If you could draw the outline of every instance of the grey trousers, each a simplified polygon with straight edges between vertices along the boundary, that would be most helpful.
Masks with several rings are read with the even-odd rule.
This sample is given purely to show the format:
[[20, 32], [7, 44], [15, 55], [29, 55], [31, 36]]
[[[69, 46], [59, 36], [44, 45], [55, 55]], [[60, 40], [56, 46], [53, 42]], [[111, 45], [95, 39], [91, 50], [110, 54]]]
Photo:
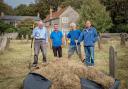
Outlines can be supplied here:
[[68, 51], [68, 58], [72, 58], [70, 57], [74, 54], [75, 50], [76, 52], [80, 59], [81, 59], [81, 45], [73, 46], [70, 45]]
[[46, 62], [46, 50], [47, 52], [46, 47], [46, 41], [44, 40], [35, 40], [34, 43], [34, 60], [33, 64], [37, 64], [38, 63], [38, 59], [39, 51], [41, 50], [43, 58], [43, 62]]

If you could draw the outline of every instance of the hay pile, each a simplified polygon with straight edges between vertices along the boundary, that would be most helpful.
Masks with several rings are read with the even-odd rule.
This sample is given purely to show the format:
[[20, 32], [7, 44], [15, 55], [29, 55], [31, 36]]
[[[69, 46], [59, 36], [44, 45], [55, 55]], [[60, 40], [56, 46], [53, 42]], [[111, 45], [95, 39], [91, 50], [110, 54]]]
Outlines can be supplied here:
[[40, 66], [40, 68], [38, 69], [33, 69], [33, 72], [36, 73], [40, 74], [52, 81], [52, 84], [51, 89], [81, 89], [80, 78], [84, 78], [95, 81], [96, 82], [104, 86], [105, 89], [109, 89], [114, 83], [115, 82], [114, 79], [93, 68], [88, 68], [84, 65], [81, 63], [77, 63], [76, 61], [70, 60], [71, 61], [67, 60], [64, 60], [64, 59], [60, 61], [54, 61], [50, 63], [46, 66]]

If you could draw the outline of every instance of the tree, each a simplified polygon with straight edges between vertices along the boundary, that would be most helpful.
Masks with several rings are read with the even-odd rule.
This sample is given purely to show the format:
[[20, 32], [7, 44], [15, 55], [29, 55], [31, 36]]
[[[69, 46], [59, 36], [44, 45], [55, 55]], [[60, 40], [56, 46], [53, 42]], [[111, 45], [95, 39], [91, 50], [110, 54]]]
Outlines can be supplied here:
[[83, 0], [65, 0], [60, 4], [63, 6], [69, 6], [69, 5], [73, 7], [74, 9], [79, 10], [80, 9], [82, 4], [83, 4]]
[[101, 1], [106, 7], [108, 11], [110, 11], [111, 14], [110, 14], [114, 24], [117, 24], [128, 23], [127, 18], [128, 20], [128, 0], [101, 0]]
[[29, 4], [28, 6], [24, 4], [22, 4], [18, 6], [14, 9], [15, 11], [16, 16], [17, 15], [26, 16], [36, 16], [37, 14], [35, 10], [37, 10], [35, 8], [35, 4]]
[[[7, 33], [10, 32], [16, 32], [17, 29], [13, 26], [9, 24], [5, 23], [4, 22], [0, 20], [0, 34], [3, 34], [7, 32]], [[13, 30], [12, 31], [12, 29], [13, 29]]]
[[14, 11], [13, 11], [12, 7], [2, 2], [0, 2], [0, 12], [3, 12], [7, 15], [13, 15]]
[[93, 24], [99, 32], [105, 32], [107, 28], [108, 29], [112, 26], [112, 22], [110, 16], [109, 17], [109, 12], [107, 12], [105, 7], [99, 2], [101, 1], [95, 0], [84, 0], [80, 10], [79, 11], [80, 15], [80, 19], [79, 22], [81, 26], [84, 26], [85, 21], [90, 20], [91, 20]]
[[22, 21], [21, 21], [19, 25], [18, 23], [18, 29], [19, 27], [18, 31], [20, 39], [23, 34], [24, 38], [26, 35], [29, 35], [29, 38], [32, 32], [33, 25], [35, 25], [35, 22], [31, 19], [26, 19]]

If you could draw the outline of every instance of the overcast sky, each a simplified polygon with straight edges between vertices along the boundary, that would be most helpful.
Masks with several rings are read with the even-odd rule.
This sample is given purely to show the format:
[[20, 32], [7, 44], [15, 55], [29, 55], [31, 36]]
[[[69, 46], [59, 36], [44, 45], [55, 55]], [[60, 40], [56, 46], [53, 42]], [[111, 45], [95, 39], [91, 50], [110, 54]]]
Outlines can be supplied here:
[[4, 2], [8, 4], [14, 8], [19, 5], [22, 4], [27, 4], [34, 3], [35, 0], [4, 0]]

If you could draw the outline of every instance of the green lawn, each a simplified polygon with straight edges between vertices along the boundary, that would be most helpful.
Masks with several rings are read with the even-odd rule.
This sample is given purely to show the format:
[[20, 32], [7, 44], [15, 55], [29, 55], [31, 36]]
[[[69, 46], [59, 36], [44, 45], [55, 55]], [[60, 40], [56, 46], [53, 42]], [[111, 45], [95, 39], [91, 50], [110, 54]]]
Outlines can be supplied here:
[[[31, 52], [30, 43], [22, 42], [19, 40], [13, 40], [12, 42], [11, 40], [10, 48], [4, 52], [4, 53], [0, 55], [0, 89], [20, 89], [22, 84], [23, 80], [29, 71], [29, 65], [30, 61], [33, 62], [33, 57], [31, 56]], [[99, 50], [96, 43], [95, 53], [95, 57], [96, 67], [97, 69], [106, 73], [108, 73], [108, 57], [109, 59], [108, 51], [110, 45], [113, 45], [116, 49], [118, 53], [118, 55], [120, 59], [126, 56], [126, 49], [128, 53], [128, 51], [125, 47], [124, 49], [119, 47], [120, 42], [118, 40], [112, 39], [114, 40], [104, 41], [102, 43], [102, 48], [103, 49]], [[53, 56], [52, 50], [48, 47], [47, 54], [48, 52], [47, 57], [48, 61], [50, 61], [55, 60]], [[64, 47], [63, 50], [63, 56], [66, 60], [67, 56], [67, 51], [68, 51], [67, 47]], [[80, 62], [77, 55], [74, 55], [71, 60], [75, 60], [79, 62]], [[41, 52], [39, 58], [39, 63], [43, 62], [42, 61], [42, 57]], [[82, 46], [82, 51], [84, 57], [84, 53], [83, 48]], [[118, 67], [120, 68], [119, 72], [120, 74], [120, 71], [125, 71], [120, 69], [122, 68]], [[122, 79], [125, 77], [120, 77], [118, 78]], [[33, 55], [33, 51], [32, 49], [32, 53]], [[124, 58], [127, 59], [127, 58], [128, 57]], [[122, 75], [124, 75], [123, 73]]]

